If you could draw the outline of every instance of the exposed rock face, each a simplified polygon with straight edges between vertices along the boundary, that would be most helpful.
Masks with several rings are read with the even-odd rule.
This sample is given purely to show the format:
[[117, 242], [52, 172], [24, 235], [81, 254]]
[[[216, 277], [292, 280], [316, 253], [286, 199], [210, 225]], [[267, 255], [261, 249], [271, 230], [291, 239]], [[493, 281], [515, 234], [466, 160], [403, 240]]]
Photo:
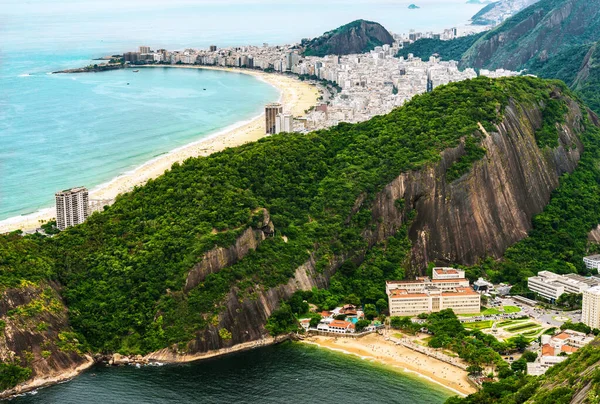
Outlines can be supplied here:
[[[560, 146], [554, 150], [537, 148], [534, 131], [541, 127], [542, 118], [540, 108], [526, 108], [512, 103], [506, 108], [504, 121], [497, 127], [497, 132], [486, 133], [482, 145], [487, 151], [486, 156], [475, 164], [467, 175], [451, 183], [446, 182], [445, 170], [464, 153], [462, 146], [446, 151], [439, 164], [426, 170], [402, 175], [387, 187], [385, 193], [376, 201], [377, 207], [373, 215], [385, 215], [386, 219], [402, 220], [399, 215], [390, 214], [395, 201], [400, 198], [405, 199], [407, 207], [416, 209], [417, 215], [408, 233], [413, 243], [412, 260], [412, 271], [422, 274], [430, 261], [439, 265], [456, 263], [470, 265], [487, 256], [500, 257], [508, 247], [527, 236], [533, 216], [541, 212], [548, 202], [553, 190], [558, 187], [560, 175], [575, 170], [583, 148], [578, 136], [583, 131], [581, 111], [577, 103], [570, 101], [567, 122], [560, 127]], [[389, 232], [390, 222], [385, 222], [378, 230], [384, 235]]]
[[189, 273], [186, 280], [185, 291], [188, 292], [200, 284], [210, 274], [218, 271], [223, 268], [233, 265], [247, 255], [251, 250], [255, 250], [266, 237], [271, 236], [274, 232], [274, 226], [266, 209], [263, 209], [263, 219], [258, 225], [258, 229], [249, 228], [239, 236], [234, 245], [228, 248], [216, 248], [205, 254], [201, 262], [192, 269]]
[[332, 31], [326, 33], [322, 36], [303, 44], [305, 47], [305, 56], [315, 56], [338, 55], [359, 54], [368, 52], [378, 46], [386, 44], [392, 44], [394, 41], [392, 36], [384, 27], [377, 23], [363, 20], [358, 20]]
[[504, 68], [514, 70], [518, 70], [535, 58], [546, 59], [568, 47], [599, 40], [600, 9], [597, 3], [586, 0], [568, 0], [564, 1], [548, 0], [543, 0], [538, 3], [516, 15], [505, 23], [482, 37], [464, 56], [462, 62], [463, 66], [479, 68]]
[[[552, 191], [558, 186], [560, 176], [575, 169], [583, 148], [578, 136], [583, 132], [582, 112], [576, 102], [567, 99], [569, 110], [565, 123], [561, 125], [559, 147], [552, 149], [538, 149], [534, 132], [542, 126], [542, 106], [522, 106], [511, 102], [505, 112], [505, 117], [494, 132], [488, 133], [481, 127], [486, 156], [474, 164], [470, 172], [449, 184], [446, 179], [446, 170], [465, 153], [463, 145], [445, 151], [439, 163], [420, 171], [401, 174], [383, 189], [371, 202], [363, 195], [357, 199], [354, 209], [369, 208], [372, 212], [372, 224], [362, 233], [369, 246], [385, 240], [396, 233], [401, 226], [406, 223], [409, 212], [414, 209], [417, 214], [411, 226], [409, 234], [413, 242], [412, 267], [414, 274], [423, 273], [429, 262], [472, 264], [484, 256], [500, 257], [508, 247], [526, 236], [533, 216], [541, 212], [548, 202]], [[223, 304], [225, 308], [218, 317], [218, 325], [199, 332], [194, 340], [189, 343], [185, 353], [178, 354], [176, 348], [162, 350], [147, 357], [151, 359], [172, 360], [185, 360], [229, 352], [239, 347], [248, 348], [270, 340], [264, 326], [273, 311], [296, 291], [327, 287], [331, 276], [346, 258], [361, 262], [362, 252], [355, 252], [353, 257], [338, 257], [323, 274], [318, 272], [312, 259], [296, 269], [295, 274], [286, 284], [266, 290], [257, 285], [253, 290], [242, 292], [235, 288], [230, 291]], [[194, 271], [193, 279], [198, 279], [209, 271], [216, 272], [240, 259], [257, 238], [242, 236], [236, 245], [244, 239], [246, 248], [208, 253], [218, 256], [223, 253], [229, 258], [221, 260], [206, 257]], [[231, 333], [231, 339], [224, 340], [218, 333], [221, 328]]]
[[25, 285], [21, 288], [4, 290], [0, 298], [0, 317], [6, 324], [0, 338], [0, 360], [4, 362], [12, 362], [32, 370], [33, 385], [37, 379], [45, 379], [58, 377], [88, 363], [90, 359], [70, 348], [75, 341], [67, 338], [61, 346], [59, 333], [71, 331], [68, 322], [67, 310], [60, 297], [57, 284], [43, 284], [38, 286], [32, 285]]

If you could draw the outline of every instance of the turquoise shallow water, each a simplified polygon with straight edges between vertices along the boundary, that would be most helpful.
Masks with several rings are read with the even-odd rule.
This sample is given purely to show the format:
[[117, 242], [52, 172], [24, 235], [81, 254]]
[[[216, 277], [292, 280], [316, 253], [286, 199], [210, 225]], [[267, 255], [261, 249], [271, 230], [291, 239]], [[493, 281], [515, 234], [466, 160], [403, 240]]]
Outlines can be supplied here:
[[132, 367], [114, 368], [96, 367], [70, 382], [41, 390], [35, 395], [29, 395], [13, 400], [17, 404], [34, 403], [116, 403], [168, 403], [312, 403], [321, 402], [345, 404], [374, 403], [436, 404], [443, 403], [452, 394], [435, 385], [426, 382], [413, 376], [390, 371], [355, 357], [295, 343], [286, 343], [281, 345], [232, 355], [227, 357], [184, 365], [136, 368]]
[[127, 70], [85, 74], [48, 75], [37, 66], [27, 69], [13, 69], [13, 77], [3, 77], [3, 91], [8, 93], [0, 118], [0, 128], [2, 147], [0, 154], [0, 219], [34, 211], [52, 204], [54, 191], [80, 185], [92, 188], [154, 157], [238, 122], [259, 115], [264, 104], [278, 99], [279, 92], [265, 83], [246, 75], [202, 70], [161, 68], [143, 69], [138, 73]]

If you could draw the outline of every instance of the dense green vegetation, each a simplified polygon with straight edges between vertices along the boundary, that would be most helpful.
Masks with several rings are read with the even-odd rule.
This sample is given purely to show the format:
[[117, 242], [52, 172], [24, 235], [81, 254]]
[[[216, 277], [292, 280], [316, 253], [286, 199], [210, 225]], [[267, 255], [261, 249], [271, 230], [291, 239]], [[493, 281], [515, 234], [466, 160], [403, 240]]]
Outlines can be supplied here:
[[428, 60], [433, 54], [438, 54], [444, 60], [451, 60], [460, 61], [463, 54], [484, 34], [482, 33], [465, 36], [451, 40], [443, 40], [427, 38], [420, 39], [411, 44], [410, 44], [399, 50], [397, 56], [407, 58], [409, 54], [413, 54], [414, 57], [418, 57], [424, 60]]
[[31, 369], [25, 368], [13, 363], [0, 362], [0, 391], [4, 390], [9, 389], [26, 380], [30, 377], [31, 373]]
[[454, 397], [448, 400], [445, 404], [519, 404], [527, 402], [534, 404], [561, 403], [568, 404], [577, 393], [584, 391], [578, 402], [596, 403], [600, 392], [600, 371], [597, 367], [600, 363], [600, 349], [597, 341], [575, 353], [567, 360], [550, 368], [545, 375], [539, 377], [525, 376], [522, 372], [518, 372], [495, 383], [484, 383], [482, 390], [465, 398]]
[[[34, 281], [45, 278], [58, 279], [64, 286], [63, 294], [68, 305], [72, 327], [83, 335], [93, 351], [119, 351], [123, 353], [141, 353], [191, 340], [195, 332], [217, 324], [225, 296], [235, 286], [241, 298], [252, 298], [257, 288], [270, 288], [287, 282], [297, 267], [314, 257], [320, 272], [342, 257], [346, 261], [332, 280], [330, 291], [317, 291], [311, 299], [324, 308], [348, 299], [368, 304], [370, 316], [385, 308], [384, 279], [403, 277], [402, 263], [409, 248], [405, 227], [392, 239], [371, 251], [363, 236], [364, 229], [372, 229], [377, 219], [372, 217], [370, 205], [378, 191], [402, 172], [417, 170], [439, 161], [442, 150], [456, 146], [464, 139], [474, 139], [480, 123], [488, 129], [498, 122], [510, 97], [522, 103], [537, 103], [548, 100], [556, 85], [532, 78], [494, 80], [481, 78], [438, 88], [432, 93], [415, 97], [411, 102], [387, 115], [356, 125], [342, 124], [334, 128], [305, 135], [287, 134], [272, 136], [255, 143], [177, 164], [165, 175], [121, 197], [105, 212], [93, 215], [85, 224], [60, 233], [53, 238], [1, 236], [2, 262], [1, 284], [14, 287], [23, 278]], [[188, 293], [183, 290], [187, 273], [209, 249], [219, 246], [230, 246], [247, 227], [261, 227], [262, 207], [268, 210], [277, 231], [239, 263], [207, 276], [202, 283]], [[397, 206], [409, 219], [412, 207], [399, 200]], [[31, 262], [35, 271], [26, 270]]]

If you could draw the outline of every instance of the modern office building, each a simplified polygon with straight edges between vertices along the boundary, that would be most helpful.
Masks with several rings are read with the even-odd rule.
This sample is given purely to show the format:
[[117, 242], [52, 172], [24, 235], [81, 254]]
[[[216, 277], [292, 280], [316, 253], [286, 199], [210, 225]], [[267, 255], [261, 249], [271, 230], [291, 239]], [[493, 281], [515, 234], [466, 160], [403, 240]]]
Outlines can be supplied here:
[[283, 108], [281, 104], [277, 103], [271, 103], [273, 104], [268, 104], [265, 108], [266, 130], [266, 134], [273, 134], [277, 133], [276, 130], [276, 124], [278, 115], [283, 113]]
[[600, 329], [600, 286], [595, 286], [583, 292], [582, 317], [582, 322], [592, 328], [596, 328]]
[[293, 132], [293, 118], [291, 114], [281, 113], [283, 114], [279, 114], [276, 118], [276, 128], [275, 133], [280, 133], [284, 132], [289, 133]]
[[537, 276], [528, 278], [528, 288], [532, 291], [538, 294], [549, 301], [554, 302], [564, 293], [579, 294], [594, 286], [600, 285], [600, 279], [596, 278], [588, 278], [575, 274], [560, 275], [547, 271], [540, 271]]
[[89, 214], [89, 201], [88, 190], [84, 187], [79, 187], [59, 192], [55, 194], [56, 202], [56, 211], [57, 227], [61, 230], [83, 223], [87, 218]]
[[591, 255], [593, 256], [588, 256], [583, 258], [584, 263], [587, 269], [595, 269], [600, 271], [600, 255]]
[[437, 312], [446, 309], [452, 309], [458, 314], [479, 313], [481, 308], [481, 297], [469, 285], [468, 280], [464, 278], [464, 271], [457, 270], [450, 268], [434, 268], [433, 273], [434, 280], [427, 277], [420, 277], [413, 281], [386, 281], [386, 291], [388, 296], [390, 316], [412, 316], [422, 313]]

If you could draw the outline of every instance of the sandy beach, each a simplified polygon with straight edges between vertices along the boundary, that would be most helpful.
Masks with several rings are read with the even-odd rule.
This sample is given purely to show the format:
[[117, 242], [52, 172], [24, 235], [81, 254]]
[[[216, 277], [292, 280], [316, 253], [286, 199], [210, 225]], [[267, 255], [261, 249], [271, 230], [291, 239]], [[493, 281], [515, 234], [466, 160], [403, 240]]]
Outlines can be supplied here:
[[[264, 113], [252, 119], [232, 126], [210, 136], [204, 136], [199, 140], [160, 156], [106, 183], [90, 190], [90, 200], [108, 200], [131, 190], [136, 186], [145, 184], [149, 179], [153, 179], [161, 175], [176, 162], [181, 162], [191, 157], [205, 156], [232, 147], [255, 141], [265, 136], [265, 126]], [[253, 76], [260, 80], [273, 86], [280, 92], [280, 101], [283, 105], [284, 111], [291, 113], [296, 117], [304, 115], [304, 111], [315, 105], [319, 96], [319, 90], [314, 86], [289, 76], [265, 73], [260, 71], [226, 68], [183, 65], [185, 66], [149, 66], [145, 68], [178, 68], [207, 69], [231, 72], [231, 74], [244, 74]], [[41, 223], [53, 219], [56, 215], [54, 207], [50, 207], [28, 215], [19, 216], [0, 221], [0, 234], [17, 230], [29, 231], [38, 228]]]
[[340, 338], [317, 336], [310, 337], [302, 342], [317, 345], [321, 347], [358, 356], [364, 359], [377, 361], [395, 370], [415, 373], [460, 395], [468, 395], [478, 391], [469, 384], [466, 371], [402, 346], [398, 346], [377, 334], [371, 334], [358, 339], [350, 338]]

